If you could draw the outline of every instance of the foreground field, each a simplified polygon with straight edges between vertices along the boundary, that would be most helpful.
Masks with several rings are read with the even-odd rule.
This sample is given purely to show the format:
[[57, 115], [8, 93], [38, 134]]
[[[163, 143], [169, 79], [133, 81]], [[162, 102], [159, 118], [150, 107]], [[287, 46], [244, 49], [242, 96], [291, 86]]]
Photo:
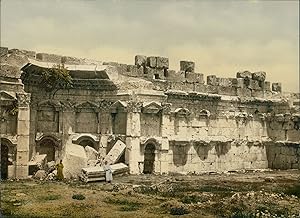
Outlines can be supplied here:
[[3, 217], [112, 217], [171, 217], [175, 215], [183, 215], [180, 217], [300, 217], [300, 171], [293, 170], [291, 171], [281, 171], [234, 173], [196, 176], [191, 174], [186, 176], [180, 175], [157, 176], [151, 175], [129, 176], [116, 177], [112, 184], [98, 183], [91, 183], [85, 184], [79, 181], [67, 181], [63, 182], [30, 180], [16, 181], [6, 181], [1, 183], [1, 213]]

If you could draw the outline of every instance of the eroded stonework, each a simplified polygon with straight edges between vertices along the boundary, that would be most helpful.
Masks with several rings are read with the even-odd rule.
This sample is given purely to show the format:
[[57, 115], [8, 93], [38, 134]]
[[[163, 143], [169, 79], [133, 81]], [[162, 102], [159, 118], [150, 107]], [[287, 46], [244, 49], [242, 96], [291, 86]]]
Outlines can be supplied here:
[[[128, 165], [131, 173], [162, 173], [177, 172], [188, 173], [219, 172], [246, 169], [264, 169], [268, 168], [285, 169], [300, 169], [300, 129], [299, 94], [283, 94], [281, 84], [266, 82], [267, 74], [262, 71], [252, 73], [248, 71], [237, 72], [236, 78], [220, 78], [215, 75], [208, 75], [205, 83], [203, 74], [195, 72], [195, 63], [190, 61], [180, 61], [180, 71], [169, 70], [169, 58], [139, 55], [135, 56], [135, 65], [129, 65], [113, 62], [103, 62], [65, 56], [13, 49], [1, 48], [1, 73], [0, 77], [1, 93], [1, 143], [8, 153], [2, 156], [1, 172], [7, 171], [6, 177], [26, 177], [28, 173], [28, 161], [40, 154], [47, 154], [47, 159], [57, 161], [73, 156], [77, 158], [79, 168], [86, 167], [89, 160], [76, 145], [93, 147], [102, 158], [107, 154], [119, 139], [127, 146], [120, 160]], [[51, 67], [55, 64], [63, 64], [69, 71], [75, 87], [58, 90], [53, 96], [46, 92], [40, 84], [42, 70]], [[3, 112], [17, 101], [17, 113], [8, 115]], [[76, 161], [68, 164], [70, 171], [77, 173]]]

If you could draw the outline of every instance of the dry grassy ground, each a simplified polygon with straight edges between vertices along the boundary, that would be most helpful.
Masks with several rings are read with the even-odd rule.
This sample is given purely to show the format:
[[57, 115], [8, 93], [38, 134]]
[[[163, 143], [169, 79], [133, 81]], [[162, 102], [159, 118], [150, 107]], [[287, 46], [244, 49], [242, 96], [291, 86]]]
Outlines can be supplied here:
[[1, 183], [1, 212], [4, 217], [109, 217], [171, 217], [177, 215], [183, 215], [180, 217], [300, 217], [300, 170], [286, 171], [254, 172], [195, 176], [191, 175], [186, 176], [178, 175], [159, 176], [149, 175], [116, 177], [113, 184], [97, 183], [91, 183], [85, 184], [78, 181], [67, 181], [63, 182], [30, 180], [16, 181], [6, 181]]

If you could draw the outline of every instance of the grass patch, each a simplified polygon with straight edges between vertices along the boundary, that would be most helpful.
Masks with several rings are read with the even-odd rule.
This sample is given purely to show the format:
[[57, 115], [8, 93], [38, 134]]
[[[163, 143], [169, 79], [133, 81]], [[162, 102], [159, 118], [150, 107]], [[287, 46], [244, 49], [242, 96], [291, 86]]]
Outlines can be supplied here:
[[182, 207], [174, 207], [170, 209], [170, 214], [173, 215], [181, 215], [188, 214], [189, 212], [186, 208]]
[[45, 196], [40, 196], [39, 199], [41, 201], [48, 201], [57, 200], [61, 198], [61, 195], [49, 195]]
[[284, 193], [288, 195], [293, 195], [299, 197], [300, 197], [300, 184], [298, 184], [293, 186], [292, 186], [284, 190]]
[[195, 203], [202, 202], [202, 200], [200, 196], [192, 195], [187, 195], [189, 196], [184, 196], [181, 200], [182, 203], [189, 204]]
[[72, 197], [72, 199], [80, 200], [84, 200], [85, 198], [85, 196], [81, 194], [74, 194]]
[[126, 199], [118, 199], [108, 198], [103, 201], [106, 203], [117, 205], [121, 205], [122, 207], [119, 209], [122, 211], [135, 211], [139, 209], [142, 205], [141, 203], [133, 201], [130, 201]]

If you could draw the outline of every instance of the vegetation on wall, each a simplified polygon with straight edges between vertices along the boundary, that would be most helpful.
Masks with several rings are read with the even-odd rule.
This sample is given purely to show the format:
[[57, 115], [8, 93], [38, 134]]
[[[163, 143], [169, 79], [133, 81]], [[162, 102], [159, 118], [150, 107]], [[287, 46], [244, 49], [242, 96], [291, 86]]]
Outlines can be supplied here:
[[58, 65], [53, 65], [53, 67], [52, 68], [44, 69], [42, 72], [41, 86], [48, 92], [52, 94], [53, 97], [57, 91], [61, 89], [65, 89], [73, 87], [72, 78], [69, 73], [69, 71], [63, 66], [65, 65], [56, 64]]

